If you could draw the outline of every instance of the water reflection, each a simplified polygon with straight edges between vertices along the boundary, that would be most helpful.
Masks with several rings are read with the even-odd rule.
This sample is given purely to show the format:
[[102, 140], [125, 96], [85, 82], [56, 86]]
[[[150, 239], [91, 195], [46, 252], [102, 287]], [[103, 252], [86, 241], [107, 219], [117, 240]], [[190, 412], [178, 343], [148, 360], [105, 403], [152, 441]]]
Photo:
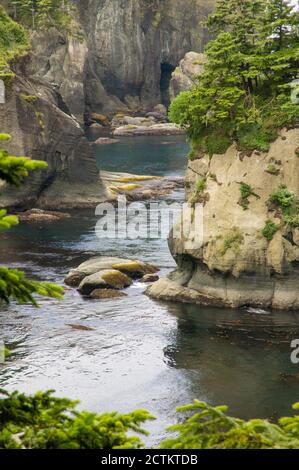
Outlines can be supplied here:
[[289, 414], [291, 404], [299, 400], [299, 366], [293, 365], [290, 359], [291, 350], [290, 345], [292, 339], [299, 338], [299, 314], [283, 312], [271, 313], [240, 310], [234, 311], [183, 305], [178, 308], [171, 308], [177, 319], [177, 333], [173, 341], [164, 349], [165, 359], [169, 366], [179, 370], [184, 370], [187, 378], [192, 385], [190, 392], [194, 398], [204, 396], [213, 404], [228, 404], [235, 415], [246, 418], [262, 416], [273, 417], [279, 414]]

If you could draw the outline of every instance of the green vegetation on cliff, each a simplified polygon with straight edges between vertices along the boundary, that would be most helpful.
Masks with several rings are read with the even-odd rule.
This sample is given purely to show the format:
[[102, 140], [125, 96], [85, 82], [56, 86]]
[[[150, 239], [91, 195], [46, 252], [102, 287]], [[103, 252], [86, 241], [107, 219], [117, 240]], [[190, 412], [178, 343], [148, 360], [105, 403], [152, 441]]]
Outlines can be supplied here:
[[270, 208], [279, 209], [282, 220], [285, 224], [292, 228], [299, 228], [299, 197], [294, 193], [290, 191], [287, 187], [282, 185], [272, 192], [269, 199], [268, 203]]
[[10, 68], [9, 63], [12, 60], [23, 55], [27, 51], [29, 47], [29, 41], [28, 36], [26, 32], [22, 26], [18, 24], [9, 17], [6, 13], [2, 6], [0, 4], [0, 78], [8, 77], [13, 75]]
[[38, 29], [42, 29], [51, 27], [55, 27], [65, 32], [70, 26], [72, 19], [72, 14], [74, 7], [69, 0], [0, 0], [8, 13], [12, 16], [14, 20], [33, 30]]
[[299, 23], [299, 14], [288, 0], [218, 0], [215, 13], [210, 16], [208, 24], [215, 37], [206, 48], [207, 61], [203, 73], [197, 79], [197, 83], [191, 90], [182, 93], [171, 103], [169, 116], [172, 121], [185, 127], [190, 138], [198, 150], [204, 153], [224, 153], [232, 141], [237, 141], [240, 150], [255, 150], [267, 151], [271, 142], [276, 138], [278, 129], [287, 126], [296, 126], [299, 121], [298, 101], [292, 92], [298, 77], [299, 47], [298, 33]]

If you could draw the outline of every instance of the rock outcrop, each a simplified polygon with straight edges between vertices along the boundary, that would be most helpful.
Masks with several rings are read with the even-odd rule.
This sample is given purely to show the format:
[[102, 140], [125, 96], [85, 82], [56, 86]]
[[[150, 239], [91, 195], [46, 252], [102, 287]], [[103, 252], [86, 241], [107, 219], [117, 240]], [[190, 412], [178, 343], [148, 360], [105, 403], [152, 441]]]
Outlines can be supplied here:
[[[298, 215], [293, 225], [288, 223], [277, 204], [269, 203], [270, 195], [279, 187], [285, 187], [298, 198], [299, 194], [299, 161], [298, 157], [299, 137], [299, 129], [283, 130], [267, 153], [255, 152], [249, 155], [239, 152], [233, 144], [224, 155], [204, 156], [189, 162], [186, 179], [187, 197], [194, 212], [195, 201], [204, 203], [203, 242], [200, 247], [189, 237], [170, 238], [170, 248], [179, 268], [166, 278], [160, 280], [148, 289], [149, 295], [155, 298], [218, 306], [238, 307], [247, 306], [290, 310], [299, 308], [299, 252]], [[240, 190], [242, 182], [250, 186], [251, 192], [245, 205]], [[270, 220], [274, 225], [274, 231], [269, 235], [265, 229]], [[204, 185], [198, 183], [205, 180]]]
[[0, 106], [0, 113], [1, 131], [10, 134], [13, 139], [4, 146], [14, 155], [25, 155], [35, 159], [43, 160], [48, 163], [48, 170], [35, 172], [26, 180], [26, 184], [21, 189], [1, 188], [2, 195], [0, 203], [4, 206], [10, 206], [20, 210], [33, 207], [47, 209], [67, 209], [94, 206], [105, 197], [105, 189], [99, 178], [99, 174], [91, 146], [88, 142], [81, 127], [75, 119], [61, 108], [60, 95], [50, 85], [28, 77], [25, 73], [21, 74], [22, 70], [21, 64], [18, 77], [6, 91], [6, 103]]
[[169, 89], [170, 99], [173, 100], [178, 94], [191, 88], [195, 83], [196, 76], [199, 76], [203, 71], [206, 58], [205, 54], [193, 52], [192, 51], [187, 53], [183, 59], [181, 60], [179, 65], [172, 74]]

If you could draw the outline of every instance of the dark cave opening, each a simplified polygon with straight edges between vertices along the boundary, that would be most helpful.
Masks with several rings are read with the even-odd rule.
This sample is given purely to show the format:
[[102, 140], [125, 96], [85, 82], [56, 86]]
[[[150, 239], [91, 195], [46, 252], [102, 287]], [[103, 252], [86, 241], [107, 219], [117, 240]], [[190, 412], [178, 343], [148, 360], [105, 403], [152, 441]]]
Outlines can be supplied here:
[[169, 63], [165, 62], [164, 61], [161, 65], [160, 87], [161, 99], [161, 103], [168, 107], [170, 103], [169, 87], [172, 74], [176, 67]]

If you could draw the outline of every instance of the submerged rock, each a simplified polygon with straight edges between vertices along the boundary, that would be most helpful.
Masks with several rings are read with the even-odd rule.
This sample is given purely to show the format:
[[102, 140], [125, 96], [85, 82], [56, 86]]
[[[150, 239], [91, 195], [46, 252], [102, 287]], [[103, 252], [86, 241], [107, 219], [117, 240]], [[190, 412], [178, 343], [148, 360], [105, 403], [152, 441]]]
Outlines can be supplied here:
[[92, 291], [89, 297], [92, 299], [105, 299], [120, 298], [127, 297], [127, 294], [124, 292], [118, 290], [112, 289], [97, 289], [93, 291]]
[[46, 211], [39, 209], [32, 209], [19, 214], [18, 213], [19, 220], [23, 222], [55, 222], [59, 220], [62, 220], [70, 218], [71, 216], [70, 214], [61, 212], [53, 211]]
[[82, 331], [93, 331], [96, 329], [94, 328], [88, 327], [83, 325], [73, 324], [67, 324], [65, 325], [75, 330]]

